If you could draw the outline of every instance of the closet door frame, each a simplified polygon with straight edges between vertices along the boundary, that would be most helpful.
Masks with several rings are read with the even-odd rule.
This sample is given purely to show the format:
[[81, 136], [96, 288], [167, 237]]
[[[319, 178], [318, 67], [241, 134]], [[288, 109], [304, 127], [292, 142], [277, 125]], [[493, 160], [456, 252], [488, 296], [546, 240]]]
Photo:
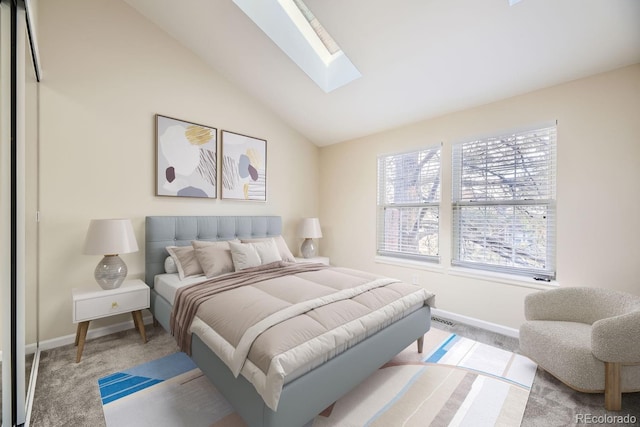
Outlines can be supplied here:
[[11, 96], [1, 96], [0, 107], [0, 285], [2, 298], [2, 426], [18, 426], [24, 424], [26, 419], [25, 343], [26, 227], [25, 215], [26, 203], [26, 164], [25, 111], [26, 106], [25, 91], [27, 35], [28, 24], [24, 0], [0, 0], [0, 43], [2, 47], [0, 57], [0, 92]]

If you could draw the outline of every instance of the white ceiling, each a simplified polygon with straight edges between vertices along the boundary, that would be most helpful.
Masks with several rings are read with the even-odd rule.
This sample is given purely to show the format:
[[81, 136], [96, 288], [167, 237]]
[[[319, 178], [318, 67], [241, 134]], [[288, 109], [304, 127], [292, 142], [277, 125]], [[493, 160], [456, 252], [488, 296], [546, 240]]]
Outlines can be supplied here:
[[305, 0], [308, 6], [363, 75], [360, 79], [327, 94], [302, 71], [230, 0], [124, 0], [129, 4], [207, 62], [215, 70], [269, 107], [286, 122], [319, 146], [340, 142], [425, 119], [476, 106], [605, 71], [640, 62], [640, 0], [524, 0], [510, 7], [508, 0]]

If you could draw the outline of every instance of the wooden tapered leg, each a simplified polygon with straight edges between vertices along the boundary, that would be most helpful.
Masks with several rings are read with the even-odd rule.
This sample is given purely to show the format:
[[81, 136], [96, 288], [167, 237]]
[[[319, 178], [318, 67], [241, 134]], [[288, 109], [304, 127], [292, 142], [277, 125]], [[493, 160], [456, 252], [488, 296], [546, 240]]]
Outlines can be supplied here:
[[621, 388], [621, 364], [619, 363], [605, 362], [605, 409], [612, 411], [617, 411], [621, 410], [622, 397]]
[[335, 405], [335, 402], [333, 403], [322, 411], [319, 415], [319, 416], [327, 418], [330, 417]]
[[78, 346], [80, 334], [81, 326], [79, 322], [77, 325], [77, 328], [75, 340], [75, 346]]
[[418, 338], [417, 343], [418, 353], [422, 353], [423, 351], [424, 340], [424, 336], [420, 336], [422, 337]]
[[90, 321], [86, 321], [84, 322], [80, 322], [78, 325], [76, 337], [77, 352], [76, 359], [76, 363], [79, 363], [81, 359], [84, 346], [85, 345], [86, 337]]
[[140, 310], [136, 310], [138, 311], [133, 311], [132, 314], [134, 322], [135, 327], [137, 328], [140, 333], [143, 343], [147, 343], [146, 333], [144, 325], [142, 318], [142, 315]]

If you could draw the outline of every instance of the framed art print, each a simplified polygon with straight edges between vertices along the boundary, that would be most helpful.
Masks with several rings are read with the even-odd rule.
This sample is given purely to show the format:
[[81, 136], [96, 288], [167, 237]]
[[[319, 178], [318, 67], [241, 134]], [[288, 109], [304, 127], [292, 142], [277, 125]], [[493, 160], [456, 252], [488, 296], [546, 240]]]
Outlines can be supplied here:
[[193, 197], [202, 198], [217, 198], [217, 129], [210, 127], [164, 116], [156, 115], [156, 149], [157, 153], [156, 186], [156, 195], [161, 196]]
[[221, 130], [222, 143], [222, 181], [221, 190], [223, 199], [266, 201], [266, 195], [267, 141], [262, 139], [252, 137], [228, 131]]

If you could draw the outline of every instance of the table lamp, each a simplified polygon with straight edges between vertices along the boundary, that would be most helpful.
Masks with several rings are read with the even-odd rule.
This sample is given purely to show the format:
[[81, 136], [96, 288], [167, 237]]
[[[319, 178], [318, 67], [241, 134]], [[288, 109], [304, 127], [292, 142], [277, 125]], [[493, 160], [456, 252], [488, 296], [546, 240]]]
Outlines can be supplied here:
[[83, 253], [90, 255], [105, 255], [98, 264], [94, 272], [94, 276], [98, 284], [104, 289], [115, 289], [119, 287], [127, 276], [127, 266], [118, 254], [135, 252], [139, 250], [130, 219], [93, 219], [90, 223], [87, 233]]
[[317, 248], [313, 240], [315, 238], [321, 238], [322, 234], [318, 218], [305, 218], [301, 223], [298, 232], [298, 236], [305, 239], [302, 244], [300, 249], [301, 253], [304, 258], [311, 258], [316, 256]]

